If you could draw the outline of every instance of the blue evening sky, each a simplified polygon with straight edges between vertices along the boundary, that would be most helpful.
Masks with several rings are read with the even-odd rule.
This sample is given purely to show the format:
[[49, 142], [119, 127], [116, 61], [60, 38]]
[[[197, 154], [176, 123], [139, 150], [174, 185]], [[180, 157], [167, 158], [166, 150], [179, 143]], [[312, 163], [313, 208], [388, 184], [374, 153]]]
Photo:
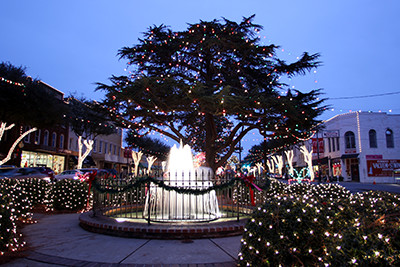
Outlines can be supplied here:
[[[239, 22], [244, 17], [256, 14], [254, 22], [265, 27], [260, 36], [263, 43], [280, 45], [281, 49], [278, 55], [290, 62], [294, 60], [304, 52], [320, 53], [323, 66], [305, 77], [295, 78], [289, 81], [291, 87], [304, 91], [319, 88], [323, 88], [324, 96], [331, 99], [326, 102], [333, 107], [320, 118], [327, 119], [337, 114], [355, 110], [400, 113], [400, 90], [398, 69], [400, 41], [400, 0], [340, 0], [332, 1], [310, 0], [275, 1], [265, 0], [241, 1], [237, 0], [167, 1], [156, 0], [150, 1], [116, 0], [112, 1], [98, 0], [77, 1], [45, 0], [2, 0], [0, 11], [1, 36], [0, 41], [0, 61], [7, 61], [16, 66], [26, 66], [28, 75], [40, 79], [68, 95], [73, 93], [77, 96], [100, 100], [103, 96], [103, 92], [94, 92], [96, 82], [108, 82], [108, 78], [113, 74], [118, 75], [125, 74], [126, 61], [118, 61], [117, 52], [122, 47], [137, 44], [137, 40], [149, 26], [164, 24], [169, 26], [174, 30], [184, 30], [188, 23], [196, 23], [200, 20], [208, 20], [225, 18]], [[256, 134], [249, 134], [243, 142], [249, 145], [261, 141]], [[354, 97], [375, 95], [375, 97], [354, 98]], [[336, 99], [344, 97], [353, 97], [348, 99]]]

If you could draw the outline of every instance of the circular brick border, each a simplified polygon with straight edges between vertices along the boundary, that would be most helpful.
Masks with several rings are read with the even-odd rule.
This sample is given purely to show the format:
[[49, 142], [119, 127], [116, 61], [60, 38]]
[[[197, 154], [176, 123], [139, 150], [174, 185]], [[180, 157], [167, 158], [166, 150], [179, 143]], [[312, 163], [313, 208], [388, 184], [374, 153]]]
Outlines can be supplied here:
[[93, 216], [92, 212], [81, 213], [79, 218], [80, 226], [84, 229], [91, 232], [116, 236], [125, 237], [151, 239], [190, 239], [211, 238], [215, 238], [242, 235], [244, 230], [244, 225], [247, 223], [248, 219], [224, 221], [214, 221], [206, 223], [173, 224], [169, 223], [152, 223], [149, 225], [146, 223], [123, 221], [125, 222], [118, 222], [114, 219], [101, 215]]

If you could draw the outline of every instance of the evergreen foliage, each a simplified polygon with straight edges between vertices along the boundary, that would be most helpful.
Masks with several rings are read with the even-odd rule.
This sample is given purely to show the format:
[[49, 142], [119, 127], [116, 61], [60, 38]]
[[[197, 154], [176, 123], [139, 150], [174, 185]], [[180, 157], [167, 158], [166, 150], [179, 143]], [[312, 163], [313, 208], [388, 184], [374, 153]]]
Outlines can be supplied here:
[[[254, 15], [238, 23], [226, 19], [200, 22], [196, 24], [190, 24], [185, 31], [175, 32], [164, 25], [150, 27], [138, 44], [131, 47], [124, 47], [119, 52], [119, 56], [129, 62], [129, 76], [111, 76], [111, 85], [99, 83], [97, 89], [106, 91], [106, 99], [102, 102], [112, 113], [115, 120], [120, 124], [144, 135], [154, 130], [179, 142], [181, 140], [198, 150], [206, 152], [206, 164], [214, 170], [224, 164], [234, 151], [239, 141], [250, 131], [257, 130], [264, 136], [268, 136], [275, 132], [302, 135], [317, 124], [316, 117], [322, 113], [323, 108], [319, 90], [312, 90], [307, 93], [288, 90], [288, 86], [280, 81], [281, 76], [291, 77], [304, 74], [320, 65], [318, 54], [305, 53], [292, 63], [287, 63], [277, 57], [276, 52], [279, 46], [262, 44], [256, 34], [263, 28], [253, 23]], [[285, 95], [280, 93], [287, 90]]]
[[139, 135], [135, 132], [131, 130], [127, 134], [125, 140], [128, 146], [133, 148], [137, 148], [138, 150], [143, 152], [146, 155], [154, 156], [158, 158], [157, 159], [162, 161], [167, 160], [167, 157], [170, 150], [170, 147], [165, 144], [161, 141], [157, 139], [149, 137], [150, 136], [141, 136]]
[[68, 102], [68, 112], [66, 118], [67, 121], [71, 127], [72, 131], [78, 136], [82, 136], [82, 138], [87, 139], [93, 139], [99, 135], [108, 135], [112, 134], [116, 132], [116, 128], [109, 117], [109, 113], [98, 103], [95, 101], [90, 101], [86, 99], [77, 99], [70, 95], [67, 100]]
[[63, 115], [65, 114], [66, 106], [61, 98], [55, 98], [48, 86], [39, 80], [33, 79], [27, 76], [24, 67], [17, 67], [7, 62], [0, 62], [0, 122], [17, 123], [40, 127], [54, 126], [63, 123]]

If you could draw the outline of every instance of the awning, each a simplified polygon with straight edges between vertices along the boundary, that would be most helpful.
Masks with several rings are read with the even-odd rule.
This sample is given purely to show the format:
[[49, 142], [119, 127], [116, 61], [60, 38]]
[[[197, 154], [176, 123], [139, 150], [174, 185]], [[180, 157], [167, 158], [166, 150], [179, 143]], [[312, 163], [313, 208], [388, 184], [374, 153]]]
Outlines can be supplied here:
[[[96, 166], [96, 164], [91, 156], [88, 156], [84, 159], [83, 163], [84, 165], [95, 166]], [[70, 157], [74, 163], [75, 164], [79, 163], [78, 162], [78, 157], [76, 156], [70, 156]]]
[[359, 156], [358, 152], [357, 154], [343, 154], [341, 157], [341, 159], [347, 159], [354, 158], [358, 158], [358, 154]]
[[328, 164], [328, 157], [324, 157], [324, 158], [317, 159], [313, 159], [312, 162], [313, 165], [318, 165], [318, 161], [320, 165], [321, 164], [325, 165]]

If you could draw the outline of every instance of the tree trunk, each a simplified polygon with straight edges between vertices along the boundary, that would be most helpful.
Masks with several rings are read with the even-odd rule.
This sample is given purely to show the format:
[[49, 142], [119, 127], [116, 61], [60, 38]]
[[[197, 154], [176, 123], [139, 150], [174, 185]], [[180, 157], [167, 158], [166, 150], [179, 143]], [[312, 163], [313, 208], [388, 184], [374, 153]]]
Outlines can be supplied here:
[[[10, 149], [7, 155], [4, 159], [0, 160], [0, 165], [2, 165], [11, 159], [12, 154], [16, 147], [23, 138], [29, 134], [37, 130], [37, 128], [32, 128], [22, 134], [20, 136], [13, 144]], [[4, 130], [12, 129], [11, 128], [15, 125], [13, 124], [7, 128], [6, 129], [5, 124], [3, 125], [2, 123], [2, 135], [4, 132]]]
[[[94, 141], [92, 140], [85, 140], [85, 138], [82, 142], [82, 136], [79, 136], [78, 139], [78, 149], [79, 147], [78, 156], [78, 160], [77, 169], [81, 169], [83, 164], [84, 159], [88, 156], [91, 151], [92, 150]], [[86, 149], [84, 153], [82, 155], [82, 149], [84, 144], [86, 148]]]

